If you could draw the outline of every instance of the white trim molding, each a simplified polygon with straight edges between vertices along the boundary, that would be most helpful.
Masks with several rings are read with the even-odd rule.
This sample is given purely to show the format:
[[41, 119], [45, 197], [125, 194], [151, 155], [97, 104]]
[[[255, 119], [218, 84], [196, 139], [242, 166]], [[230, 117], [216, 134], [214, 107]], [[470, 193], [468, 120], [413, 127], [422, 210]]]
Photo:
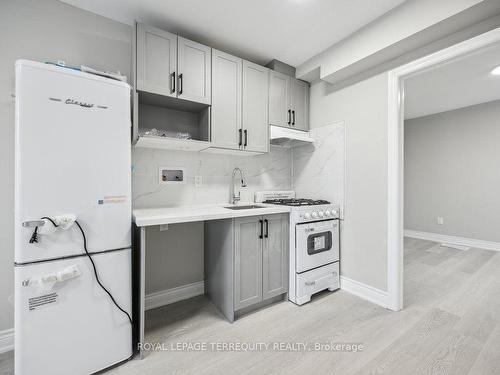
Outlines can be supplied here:
[[0, 353], [8, 352], [9, 351], [14, 350], [14, 330], [13, 328], [1, 331], [0, 332]]
[[414, 238], [420, 239], [427, 240], [439, 243], [450, 244], [469, 247], [495, 251], [500, 251], [500, 243], [496, 242], [474, 239], [463, 237], [446, 235], [434, 233], [417, 231], [405, 229], [404, 232], [404, 236]]
[[351, 279], [341, 275], [340, 280], [341, 289], [347, 292], [370, 302], [381, 306], [387, 309], [390, 305], [389, 293], [357, 281]]
[[[467, 54], [500, 42], [500, 28], [498, 28], [411, 62], [389, 72], [388, 89], [388, 183], [387, 252], [387, 274], [389, 309], [394, 310], [399, 310], [403, 308], [403, 238], [404, 233], [403, 218], [404, 170], [403, 166], [404, 144], [404, 80]], [[483, 243], [481, 247], [488, 245]]]
[[189, 284], [178, 287], [153, 293], [146, 295], [145, 300], [145, 310], [149, 310], [170, 304], [176, 302], [194, 297], [200, 295], [204, 295], [204, 281], [201, 281]]

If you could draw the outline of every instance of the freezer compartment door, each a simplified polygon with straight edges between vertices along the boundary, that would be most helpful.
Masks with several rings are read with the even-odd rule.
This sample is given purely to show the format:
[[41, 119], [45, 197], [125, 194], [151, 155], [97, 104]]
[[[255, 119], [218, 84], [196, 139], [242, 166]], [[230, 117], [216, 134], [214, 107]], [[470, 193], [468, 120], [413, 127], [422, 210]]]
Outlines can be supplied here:
[[39, 235], [39, 243], [28, 244], [34, 228], [23, 228], [22, 222], [37, 220], [44, 216], [52, 217], [57, 215], [74, 214], [85, 229], [89, 242], [88, 247], [91, 252], [131, 247], [131, 190], [130, 97], [128, 87], [96, 79], [91, 75], [37, 63], [17, 63], [16, 68], [16, 90], [15, 173], [16, 177], [15, 206], [15, 235], [16, 241], [15, 262], [23, 263], [83, 253], [80, 233], [74, 228], [49, 235]]
[[[15, 267], [15, 375], [87, 375], [127, 359], [132, 353], [132, 329], [127, 317], [116, 308], [108, 296], [97, 284], [90, 261], [86, 256], [69, 259]], [[115, 299], [127, 312], [131, 312], [131, 249], [93, 255], [101, 282], [111, 292]], [[53, 286], [51, 276], [68, 269], [73, 270], [77, 269], [80, 274], [74, 273], [64, 281], [56, 282]]]

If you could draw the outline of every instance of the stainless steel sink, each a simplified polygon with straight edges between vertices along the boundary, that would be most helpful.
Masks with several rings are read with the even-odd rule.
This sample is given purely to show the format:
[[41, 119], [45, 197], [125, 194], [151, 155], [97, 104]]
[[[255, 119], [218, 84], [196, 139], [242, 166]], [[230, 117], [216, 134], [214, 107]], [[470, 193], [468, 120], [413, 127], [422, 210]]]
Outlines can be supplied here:
[[252, 209], [265, 208], [265, 206], [255, 205], [237, 205], [233, 206], [227, 206], [223, 208], [225, 208], [233, 210], [237, 210]]

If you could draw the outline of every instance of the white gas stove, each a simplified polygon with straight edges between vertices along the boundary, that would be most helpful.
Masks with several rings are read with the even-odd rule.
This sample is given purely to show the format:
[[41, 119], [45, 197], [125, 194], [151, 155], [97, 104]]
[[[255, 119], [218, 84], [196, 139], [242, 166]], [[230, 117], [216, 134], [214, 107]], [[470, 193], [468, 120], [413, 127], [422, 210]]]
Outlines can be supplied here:
[[265, 191], [256, 193], [255, 202], [290, 206], [291, 210], [290, 214], [289, 289], [289, 300], [300, 305], [310, 301], [313, 294], [325, 289], [332, 291], [340, 288], [339, 273], [339, 207], [324, 200], [301, 199], [295, 198], [295, 191]]

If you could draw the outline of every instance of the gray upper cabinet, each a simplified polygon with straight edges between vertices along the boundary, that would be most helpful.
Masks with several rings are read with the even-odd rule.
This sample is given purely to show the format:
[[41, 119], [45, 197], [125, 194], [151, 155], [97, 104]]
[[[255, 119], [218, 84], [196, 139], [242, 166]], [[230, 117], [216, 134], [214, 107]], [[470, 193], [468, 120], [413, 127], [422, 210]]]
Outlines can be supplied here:
[[269, 215], [264, 217], [264, 231], [263, 254], [263, 299], [267, 299], [287, 292], [288, 288], [288, 245], [289, 241], [288, 236], [288, 214], [278, 214], [276, 215]]
[[191, 41], [178, 36], [178, 97], [183, 99], [206, 104], [211, 104], [211, 48], [196, 42]]
[[263, 292], [262, 285], [262, 258], [263, 246], [261, 229], [262, 227], [262, 219], [258, 219], [254, 217], [246, 217], [244, 218], [235, 219], [234, 224], [234, 307], [235, 311], [262, 301]]
[[309, 129], [308, 119], [309, 115], [309, 84], [305, 82], [275, 71], [271, 71], [270, 75], [269, 96], [269, 124], [279, 126], [305, 131]]
[[217, 147], [229, 149], [238, 149], [243, 145], [242, 118], [242, 59], [214, 49], [212, 52], [212, 112], [212, 143]]
[[179, 98], [193, 102], [210, 105], [211, 101], [211, 48], [157, 28], [137, 23], [136, 48], [137, 90], [169, 97]]
[[263, 153], [269, 151], [269, 130], [268, 121], [269, 69], [217, 50], [212, 50], [212, 142], [215, 148]]
[[291, 122], [292, 128], [300, 130], [308, 130], [309, 128], [308, 124], [309, 96], [309, 84], [306, 82], [291, 78], [291, 107], [292, 115]]
[[268, 104], [269, 86], [269, 69], [265, 67], [243, 60], [243, 69], [242, 118], [243, 140], [243, 148], [246, 150], [260, 152], [268, 152], [269, 148]]
[[290, 83], [291, 77], [288, 76], [276, 71], [270, 70], [269, 97], [269, 124], [280, 126], [289, 126], [291, 122], [290, 98]]
[[137, 79], [136, 86], [137, 90], [166, 96], [175, 97], [177, 96], [175, 89], [175, 77], [177, 66], [177, 35], [149, 26], [138, 23], [137, 26], [136, 66], [137, 72]]

